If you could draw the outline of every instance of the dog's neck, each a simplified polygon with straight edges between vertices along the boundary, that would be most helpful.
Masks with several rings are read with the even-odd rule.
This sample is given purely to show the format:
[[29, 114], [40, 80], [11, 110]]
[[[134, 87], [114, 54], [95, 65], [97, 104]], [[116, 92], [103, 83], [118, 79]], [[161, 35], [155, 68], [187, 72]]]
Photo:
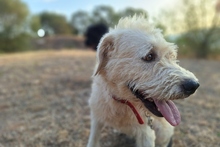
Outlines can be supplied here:
[[131, 103], [127, 100], [121, 99], [114, 96], [112, 96], [113, 99], [123, 104], [125, 104], [130, 107], [133, 112], [135, 115], [139, 123], [140, 124], [144, 124], [144, 122], [142, 118], [132, 103]]

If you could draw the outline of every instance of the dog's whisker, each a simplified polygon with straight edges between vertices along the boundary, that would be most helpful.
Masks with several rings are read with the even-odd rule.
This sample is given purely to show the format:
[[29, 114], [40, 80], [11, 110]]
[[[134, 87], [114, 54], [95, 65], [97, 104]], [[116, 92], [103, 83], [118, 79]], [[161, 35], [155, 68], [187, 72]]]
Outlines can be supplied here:
[[147, 99], [151, 102], [153, 102], [153, 99], [151, 98]]

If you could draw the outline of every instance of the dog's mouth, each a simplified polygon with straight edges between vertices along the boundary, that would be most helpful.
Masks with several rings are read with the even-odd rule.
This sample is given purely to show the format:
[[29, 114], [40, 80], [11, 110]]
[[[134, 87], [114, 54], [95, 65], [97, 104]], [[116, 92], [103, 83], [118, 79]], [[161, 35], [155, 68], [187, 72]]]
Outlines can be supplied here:
[[130, 87], [129, 85], [129, 88], [133, 94], [134, 95], [139, 99], [141, 100], [144, 105], [150, 112], [159, 117], [164, 117], [170, 124], [174, 126], [178, 125], [181, 121], [181, 117], [179, 112], [177, 108], [174, 103], [170, 100], [157, 100], [153, 98], [149, 98], [148, 95], [143, 93], [143, 91], [136, 89], [134, 89], [134, 86]]

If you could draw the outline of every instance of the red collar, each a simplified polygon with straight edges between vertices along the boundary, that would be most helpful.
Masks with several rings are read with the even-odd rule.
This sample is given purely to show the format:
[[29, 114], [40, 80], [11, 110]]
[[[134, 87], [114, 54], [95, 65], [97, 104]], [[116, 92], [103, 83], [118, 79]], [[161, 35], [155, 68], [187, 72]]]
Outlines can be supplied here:
[[144, 122], [140, 115], [136, 109], [133, 105], [133, 104], [126, 100], [121, 99], [117, 98], [114, 96], [112, 96], [113, 99], [121, 103], [128, 105], [131, 109], [135, 115], [139, 123], [140, 124], [144, 124]]

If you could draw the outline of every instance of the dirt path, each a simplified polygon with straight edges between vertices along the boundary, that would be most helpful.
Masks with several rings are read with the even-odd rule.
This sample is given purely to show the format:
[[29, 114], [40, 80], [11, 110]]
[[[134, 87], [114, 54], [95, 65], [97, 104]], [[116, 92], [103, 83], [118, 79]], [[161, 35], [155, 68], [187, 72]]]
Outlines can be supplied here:
[[[0, 147], [85, 147], [88, 139], [90, 123], [89, 110], [87, 103], [90, 93], [91, 77], [95, 61], [95, 53], [87, 51], [65, 50], [63, 51], [48, 51], [6, 55], [0, 56]], [[177, 105], [181, 112], [182, 118], [182, 123], [175, 129], [174, 144], [175, 147], [220, 147], [220, 78], [220, 65], [219, 61], [194, 60], [181, 60], [180, 64], [195, 73], [200, 81], [201, 86], [196, 94], [190, 98], [183, 101], [176, 101]], [[134, 147], [134, 140], [130, 139], [124, 135], [117, 132], [108, 127], [103, 130], [101, 142], [103, 147]]]

